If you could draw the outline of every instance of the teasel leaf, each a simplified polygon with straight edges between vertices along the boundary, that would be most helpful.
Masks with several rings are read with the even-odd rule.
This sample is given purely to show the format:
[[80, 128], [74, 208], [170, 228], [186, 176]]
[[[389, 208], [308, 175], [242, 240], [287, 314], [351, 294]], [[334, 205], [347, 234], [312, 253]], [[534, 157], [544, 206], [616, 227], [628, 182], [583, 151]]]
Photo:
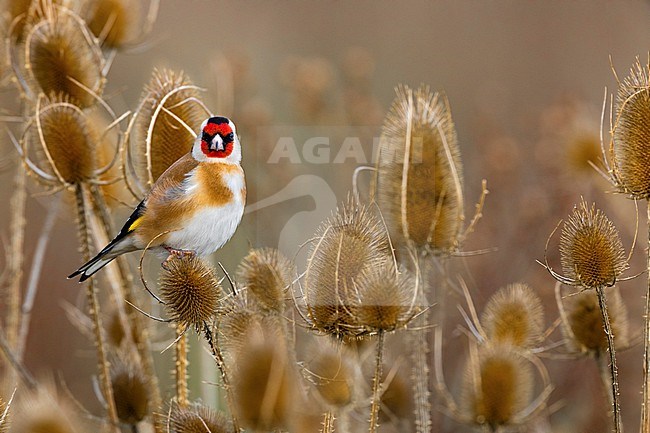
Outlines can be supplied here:
[[562, 230], [560, 240], [560, 254], [562, 266], [565, 276], [578, 286], [588, 289], [611, 286], [616, 282], [622, 272], [628, 268], [627, 259], [618, 232], [614, 226], [601, 210], [597, 209], [594, 204], [589, 208], [583, 199], [564, 224]]
[[307, 315], [311, 325], [318, 331], [341, 338], [354, 338], [363, 332], [351, 310], [356, 301], [356, 291], [355, 282], [366, 269], [379, 268], [392, 264], [391, 248], [387, 232], [378, 216], [365, 206], [350, 199], [319, 227], [310, 248], [305, 276], [305, 301], [307, 309]]
[[418, 249], [437, 255], [453, 253], [458, 250], [461, 241], [464, 211], [462, 164], [457, 137], [448, 102], [445, 96], [431, 91], [428, 87], [422, 86], [415, 91], [405, 86], [399, 86], [396, 91], [397, 95], [384, 121], [377, 160], [376, 197], [387, 223], [396, 246], [415, 245]]
[[134, 162], [135, 174], [139, 181], [148, 189], [168, 167], [191, 150], [195, 139], [195, 135], [206, 115], [207, 110], [199, 98], [199, 88], [195, 86], [183, 72], [177, 72], [167, 69], [154, 69], [150, 80], [143, 92], [135, 117], [135, 132], [131, 140], [129, 151]]
[[101, 95], [105, 82], [104, 60], [96, 39], [90, 33], [83, 20], [74, 12], [66, 8], [46, 1], [41, 18], [29, 27], [25, 40], [25, 66], [32, 99], [42, 93], [48, 96], [55, 94], [62, 94], [76, 105], [85, 108], [95, 104]]
[[515, 283], [500, 289], [490, 298], [483, 312], [481, 323], [487, 334], [488, 339], [492, 342], [498, 344], [511, 345], [523, 349], [531, 348], [538, 342], [544, 330], [544, 315], [541, 301], [534, 291], [527, 285], [523, 283]]
[[250, 295], [255, 297], [258, 305], [265, 310], [280, 315], [284, 313], [287, 297], [291, 295], [290, 291], [295, 273], [295, 267], [288, 258], [283, 255], [279, 250], [271, 248], [251, 249], [247, 255], [241, 262], [238, 269], [238, 279], [246, 289]]

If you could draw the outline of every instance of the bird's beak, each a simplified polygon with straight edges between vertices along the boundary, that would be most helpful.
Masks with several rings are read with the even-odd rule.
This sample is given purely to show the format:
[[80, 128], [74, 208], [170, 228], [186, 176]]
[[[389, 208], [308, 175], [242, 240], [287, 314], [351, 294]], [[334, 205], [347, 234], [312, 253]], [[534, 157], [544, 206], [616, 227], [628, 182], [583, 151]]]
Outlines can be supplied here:
[[214, 150], [221, 151], [225, 150], [225, 148], [223, 140], [220, 135], [217, 134], [212, 140], [210, 144], [210, 150]]

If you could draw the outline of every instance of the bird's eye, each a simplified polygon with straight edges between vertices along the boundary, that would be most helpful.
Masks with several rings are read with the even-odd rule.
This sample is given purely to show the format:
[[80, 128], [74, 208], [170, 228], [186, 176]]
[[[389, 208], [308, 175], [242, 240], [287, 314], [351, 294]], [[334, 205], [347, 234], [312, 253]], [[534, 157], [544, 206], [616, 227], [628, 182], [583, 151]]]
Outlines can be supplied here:
[[211, 136], [206, 132], [203, 132], [202, 135], [202, 141], [208, 142], [208, 144], [211, 140]]
[[229, 143], [234, 141], [234, 134], [235, 133], [231, 132], [224, 137], [224, 141]]

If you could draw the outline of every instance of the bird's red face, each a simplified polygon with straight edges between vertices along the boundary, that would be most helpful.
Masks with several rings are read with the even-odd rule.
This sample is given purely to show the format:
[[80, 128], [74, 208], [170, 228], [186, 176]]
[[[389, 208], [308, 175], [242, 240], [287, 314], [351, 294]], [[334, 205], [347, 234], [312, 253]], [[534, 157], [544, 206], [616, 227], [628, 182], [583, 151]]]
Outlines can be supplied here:
[[235, 137], [234, 132], [231, 126], [231, 122], [226, 117], [212, 117], [206, 123], [201, 132], [201, 151], [209, 158], [226, 158], [232, 153], [235, 142]]

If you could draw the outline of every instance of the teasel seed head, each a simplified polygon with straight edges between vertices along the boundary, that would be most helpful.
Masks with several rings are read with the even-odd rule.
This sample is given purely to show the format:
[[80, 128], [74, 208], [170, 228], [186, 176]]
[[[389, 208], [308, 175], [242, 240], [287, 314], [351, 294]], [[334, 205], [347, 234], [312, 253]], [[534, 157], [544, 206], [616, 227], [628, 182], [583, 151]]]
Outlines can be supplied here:
[[528, 285], [521, 283], [515, 283], [500, 289], [490, 298], [484, 310], [481, 322], [491, 343], [511, 345], [521, 348], [529, 348], [539, 341], [543, 331], [544, 323], [543, 309], [540, 299]]
[[110, 48], [122, 48], [135, 40], [137, 33], [137, 29], [140, 23], [141, 9], [141, 5], [139, 1], [124, 0], [93, 0], [90, 4], [87, 21], [89, 28], [92, 32], [101, 42], [103, 46]]
[[382, 381], [386, 387], [381, 397], [381, 401], [380, 420], [389, 421], [409, 419], [413, 412], [414, 406], [414, 399], [412, 393], [412, 388], [408, 376], [408, 371], [405, 367], [399, 368], [395, 373], [391, 370], [398, 367], [395, 365], [386, 365], [384, 369], [384, 378]]
[[90, 181], [95, 178], [96, 168], [96, 160], [95, 155], [97, 140], [94, 130], [89, 127], [86, 115], [80, 108], [70, 102], [65, 95], [60, 94], [47, 98], [39, 98], [36, 108], [36, 113], [26, 136], [26, 158], [34, 157], [34, 163], [44, 172], [51, 177], [57, 179], [58, 183], [66, 186]]
[[359, 333], [359, 325], [349, 309], [354, 305], [356, 296], [355, 282], [366, 269], [381, 268], [391, 260], [388, 236], [379, 218], [365, 206], [350, 199], [347, 203], [340, 207], [334, 215], [320, 225], [311, 246], [305, 276], [305, 299], [308, 317], [313, 327], [322, 332], [342, 338], [353, 338]]
[[83, 108], [93, 105], [102, 91], [105, 82], [104, 71], [104, 60], [96, 40], [90, 33], [82, 19], [71, 10], [51, 3], [46, 5], [41, 18], [30, 27], [25, 40], [25, 65], [32, 93], [36, 96], [42, 93], [48, 96], [61, 93], [71, 101]]
[[382, 210], [396, 246], [413, 245], [420, 249], [437, 255], [452, 253], [459, 248], [464, 211], [462, 169], [459, 145], [448, 102], [445, 96], [438, 93], [432, 93], [428, 87], [422, 86], [415, 91], [403, 85], [396, 89], [397, 96], [384, 120], [377, 163], [378, 172], [375, 187], [379, 206]]
[[311, 358], [306, 363], [305, 377], [313, 384], [321, 400], [331, 407], [341, 409], [351, 406], [354, 402], [357, 382], [357, 369], [352, 361], [353, 355], [343, 344], [318, 344]]
[[[197, 131], [205, 117], [205, 111], [198, 101], [199, 95], [198, 89], [183, 72], [177, 72], [167, 69], [154, 69], [150, 80], [143, 92], [137, 114], [136, 132], [132, 146], [131, 153], [139, 158], [135, 161], [136, 175], [140, 180], [148, 185], [152, 185], [167, 168], [191, 150], [195, 137], [193, 131]], [[180, 124], [176, 118], [182, 120], [189, 129]], [[173, 116], [164, 110], [171, 112]]]
[[[596, 292], [588, 291], [565, 297], [562, 301], [567, 323], [564, 322], [563, 333], [574, 349], [583, 354], [600, 355], [606, 356], [608, 346], [597, 296]], [[617, 348], [625, 348], [629, 346], [629, 324], [627, 310], [617, 287], [606, 288], [608, 313]]]
[[494, 432], [499, 427], [515, 423], [518, 415], [531, 403], [533, 388], [533, 373], [527, 361], [508, 347], [490, 346], [480, 346], [477, 355], [468, 362], [463, 380], [463, 390], [461, 396], [461, 409], [465, 418], [471, 423], [483, 426], [489, 426]]
[[141, 421], [148, 414], [150, 405], [149, 394], [150, 389], [149, 384], [149, 379], [137, 361], [128, 358], [128, 356], [122, 355], [111, 363], [111, 369], [110, 373], [114, 399], [118, 417], [124, 423], [134, 425]]
[[202, 259], [194, 255], [186, 255], [182, 257], [174, 257], [167, 260], [159, 279], [160, 295], [172, 320], [185, 325], [201, 328], [203, 324], [212, 320], [218, 308], [221, 294], [221, 287], [213, 269]]
[[242, 292], [237, 295], [225, 299], [222, 307], [218, 312], [218, 325], [219, 339], [226, 356], [229, 356], [229, 364], [234, 363], [234, 358], [241, 348], [247, 344], [247, 337], [250, 333], [261, 329], [266, 325], [265, 318], [261, 313], [254, 301], [250, 299], [247, 292]]
[[642, 66], [638, 57], [635, 65], [631, 68], [629, 76], [619, 83], [616, 99], [615, 121], [612, 133], [612, 146], [610, 156], [612, 160], [612, 181], [623, 193], [629, 194], [633, 199], [650, 199], [650, 167], [647, 163], [647, 156], [650, 152], [650, 83], [649, 79], [650, 65]]
[[58, 433], [77, 433], [91, 430], [83, 422], [79, 414], [72, 409], [72, 404], [57, 393], [53, 385], [48, 384], [23, 396], [16, 405], [12, 405], [12, 432], [17, 433], [53, 432]]
[[387, 264], [379, 268], [367, 268], [356, 281], [357, 299], [351, 308], [358, 325], [371, 332], [389, 332], [406, 325], [413, 315], [414, 301], [418, 286], [417, 281], [405, 269], [399, 274], [392, 263]]
[[163, 416], [161, 422], [163, 426], [169, 426], [169, 433], [235, 433], [231, 425], [223, 414], [198, 402], [184, 408], [174, 403], [169, 413]]
[[295, 407], [296, 402], [299, 397], [295, 381], [295, 373], [289, 360], [285, 338], [275, 329], [269, 328], [251, 330], [246, 337], [247, 344], [243, 345], [239, 350], [232, 373], [232, 387], [235, 403], [235, 413], [242, 427], [257, 431], [276, 430], [287, 426], [291, 419], [291, 412]]
[[279, 250], [271, 248], [263, 248], [261, 249], [252, 249], [239, 265], [238, 274], [238, 279], [247, 290], [256, 300], [258, 305], [264, 310], [278, 314], [282, 314], [285, 308], [285, 304], [295, 273], [294, 265]]
[[617, 231], [610, 221], [594, 204], [589, 208], [584, 200], [575, 209], [563, 226], [560, 241], [560, 251], [562, 267], [566, 277], [576, 285], [587, 289], [591, 288], [612, 286], [616, 281], [621, 273], [628, 267], [624, 250]]

